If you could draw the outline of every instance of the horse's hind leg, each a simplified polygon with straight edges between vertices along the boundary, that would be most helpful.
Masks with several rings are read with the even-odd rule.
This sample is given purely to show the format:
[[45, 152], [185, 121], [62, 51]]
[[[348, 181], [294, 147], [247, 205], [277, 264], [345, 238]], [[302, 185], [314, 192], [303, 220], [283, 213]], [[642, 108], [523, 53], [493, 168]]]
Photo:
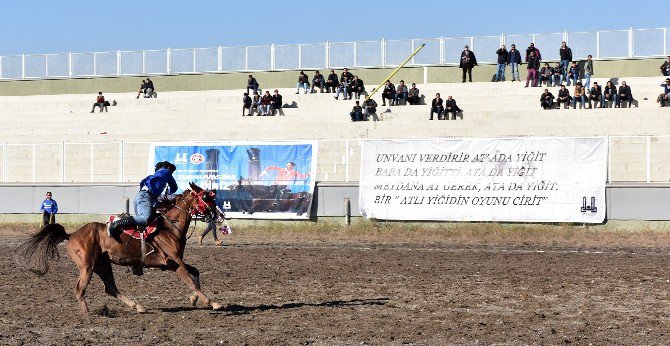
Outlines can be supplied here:
[[106, 253], [99, 257], [94, 268], [94, 272], [100, 277], [104, 284], [106, 293], [114, 297], [131, 308], [141, 313], [146, 312], [146, 308], [121, 294], [116, 286], [111, 264], [111, 263]]
[[[215, 311], [223, 307], [221, 304], [214, 302], [203, 293], [200, 289], [199, 279], [199, 275], [196, 275], [195, 278], [190, 273], [187, 265], [183, 261], [179, 260], [180, 261], [173, 261], [172, 264], [171, 269], [185, 282], [198, 298], [202, 300], [204, 304], [211, 306]], [[191, 303], [198, 300], [191, 298]], [[194, 269], [194, 267], [190, 267]]]
[[67, 246], [68, 254], [78, 267], [80, 271], [78, 280], [74, 290], [75, 296], [80, 305], [81, 314], [88, 314], [88, 309], [85, 297], [85, 292], [93, 273], [93, 267], [95, 260], [95, 253], [86, 252], [77, 242], [70, 241]]
[[[184, 263], [184, 265], [189, 275], [193, 281], [196, 288], [196, 289], [201, 290], [199, 278], [199, 273], [198, 269], [190, 265]], [[188, 298], [194, 307], [198, 301], [199, 297], [198, 296], [194, 291], [192, 295]]]

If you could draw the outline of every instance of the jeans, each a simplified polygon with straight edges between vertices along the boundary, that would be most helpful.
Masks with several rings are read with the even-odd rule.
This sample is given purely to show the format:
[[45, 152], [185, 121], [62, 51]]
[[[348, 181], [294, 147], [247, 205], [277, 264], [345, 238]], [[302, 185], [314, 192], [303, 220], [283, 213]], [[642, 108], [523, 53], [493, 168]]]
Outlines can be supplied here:
[[[569, 67], [569, 60], [561, 60], [559, 64], [559, 66], [561, 66], [563, 70], [562, 76], [563, 76], [562, 80], [566, 80]], [[562, 85], [562, 82], [561, 83]]]
[[570, 86], [570, 80], [572, 80], [572, 84], [575, 85], [576, 85], [580, 75], [574, 74], [569, 77], [568, 76], [567, 82], [567, 86]]
[[340, 93], [343, 93], [344, 97], [344, 99], [347, 99], [349, 94], [349, 88], [347, 87], [340, 87], [339, 89], [338, 87], [335, 98], [339, 98]]
[[518, 81], [520, 80], [519, 78], [518, 63], [510, 63], [511, 74], [513, 79]]
[[297, 83], [296, 89], [297, 87], [297, 92], [299, 92], [299, 90], [302, 86], [304, 89], [306, 94], [308, 92], [309, 88], [309, 84], [307, 83]]
[[526, 83], [526, 87], [529, 85], [529, 81], [532, 79], [533, 80], [532, 85], [533, 87], [537, 86], [537, 78], [538, 80], [537, 70], [533, 69], [528, 69], [528, 73]]
[[403, 104], [406, 104], [407, 100], [407, 92], [402, 93], [398, 94], [396, 93], [394, 96], [394, 101], [396, 105], [399, 105], [399, 100], [401, 99], [403, 100]]
[[584, 78], [586, 79], [586, 83], [583, 85], [587, 88], [590, 88], [591, 84], [590, 83], [591, 78], [591, 74], [585, 73]]
[[442, 120], [443, 107], [441, 106], [437, 106], [439, 107], [435, 107], [431, 108], [430, 119], [431, 120], [433, 120], [433, 114], [436, 113], [437, 113], [438, 117], [438, 120]]
[[313, 82], [311, 89], [311, 92], [314, 93], [314, 88], [317, 87], [318, 87], [321, 92], [325, 91], [324, 90], [324, 82], [322, 81], [320, 82]]
[[362, 119], [362, 113], [360, 112], [351, 112], [350, 114], [352, 122], [353, 121], [361, 121]]
[[503, 63], [499, 63], [498, 62], [497, 67], [496, 81], [500, 81], [505, 79], [505, 64]]
[[272, 114], [271, 111], [271, 106], [269, 105], [262, 105], [259, 107], [261, 115], [267, 115]]
[[152, 213], [153, 199], [148, 191], [140, 190], [137, 194], [134, 201], [134, 208], [135, 214], [134, 219], [137, 225], [145, 226]]
[[632, 100], [632, 95], [630, 95], [630, 94], [624, 97], [620, 97], [622, 96], [618, 94], [616, 96], [616, 106], [619, 107], [620, 107], [621, 100], [622, 101], [628, 102], [627, 107], [631, 108], [630, 107], [633, 99]]
[[212, 232], [213, 237], [215, 241], [218, 241], [216, 229], [216, 223], [214, 219], [212, 219], [208, 221], [208, 225], [207, 226], [203, 232], [200, 237], [203, 238], [210, 232]]
[[585, 96], [583, 95], [579, 96], [574, 96], [572, 100], [572, 105], [576, 110], [576, 103], [579, 98], [579, 100], [580, 104], [583, 109], [585, 106]]

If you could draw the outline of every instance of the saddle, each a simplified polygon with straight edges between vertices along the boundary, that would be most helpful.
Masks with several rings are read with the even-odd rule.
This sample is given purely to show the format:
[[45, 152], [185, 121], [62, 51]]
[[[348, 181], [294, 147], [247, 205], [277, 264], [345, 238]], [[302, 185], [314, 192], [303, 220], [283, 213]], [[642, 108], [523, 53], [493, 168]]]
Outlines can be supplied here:
[[[132, 226], [127, 226], [122, 229], [122, 232], [130, 236], [134, 239], [139, 239], [137, 240], [146, 239], [158, 231], [158, 224], [162, 221], [162, 217], [158, 216], [154, 216], [148, 221], [150, 221], [146, 227], [136, 225]], [[108, 221], [110, 224], [117, 219], [128, 215], [121, 214], [116, 215], [110, 215]]]

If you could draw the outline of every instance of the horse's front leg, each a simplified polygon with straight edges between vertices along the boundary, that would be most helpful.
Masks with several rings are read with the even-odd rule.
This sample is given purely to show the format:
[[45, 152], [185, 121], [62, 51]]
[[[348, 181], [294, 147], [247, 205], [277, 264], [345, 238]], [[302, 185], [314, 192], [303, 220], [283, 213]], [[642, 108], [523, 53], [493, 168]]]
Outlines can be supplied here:
[[[211, 306], [213, 310], [217, 310], [222, 309], [223, 305], [213, 301], [203, 293], [200, 289], [199, 278], [199, 274], [195, 268], [191, 266], [186, 265], [182, 260], [172, 262], [174, 263], [173, 269], [178, 276], [185, 282], [194, 293], [196, 297], [200, 299], [205, 304]], [[193, 278], [189, 272], [188, 266], [194, 269], [197, 274]], [[197, 299], [191, 298], [191, 302], [193, 303], [197, 302]]]

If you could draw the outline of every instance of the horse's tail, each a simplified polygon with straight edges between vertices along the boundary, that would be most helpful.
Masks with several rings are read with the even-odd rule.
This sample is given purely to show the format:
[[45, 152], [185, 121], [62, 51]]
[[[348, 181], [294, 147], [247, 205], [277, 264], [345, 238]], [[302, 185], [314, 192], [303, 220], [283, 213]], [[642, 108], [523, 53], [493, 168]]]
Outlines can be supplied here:
[[41, 276], [47, 273], [49, 268], [47, 260], [56, 260], [60, 257], [58, 252], [57, 245], [63, 241], [69, 238], [69, 236], [62, 225], [56, 223], [47, 225], [20, 245], [18, 247], [15, 252], [15, 260], [17, 264], [25, 266], [38, 275]]

